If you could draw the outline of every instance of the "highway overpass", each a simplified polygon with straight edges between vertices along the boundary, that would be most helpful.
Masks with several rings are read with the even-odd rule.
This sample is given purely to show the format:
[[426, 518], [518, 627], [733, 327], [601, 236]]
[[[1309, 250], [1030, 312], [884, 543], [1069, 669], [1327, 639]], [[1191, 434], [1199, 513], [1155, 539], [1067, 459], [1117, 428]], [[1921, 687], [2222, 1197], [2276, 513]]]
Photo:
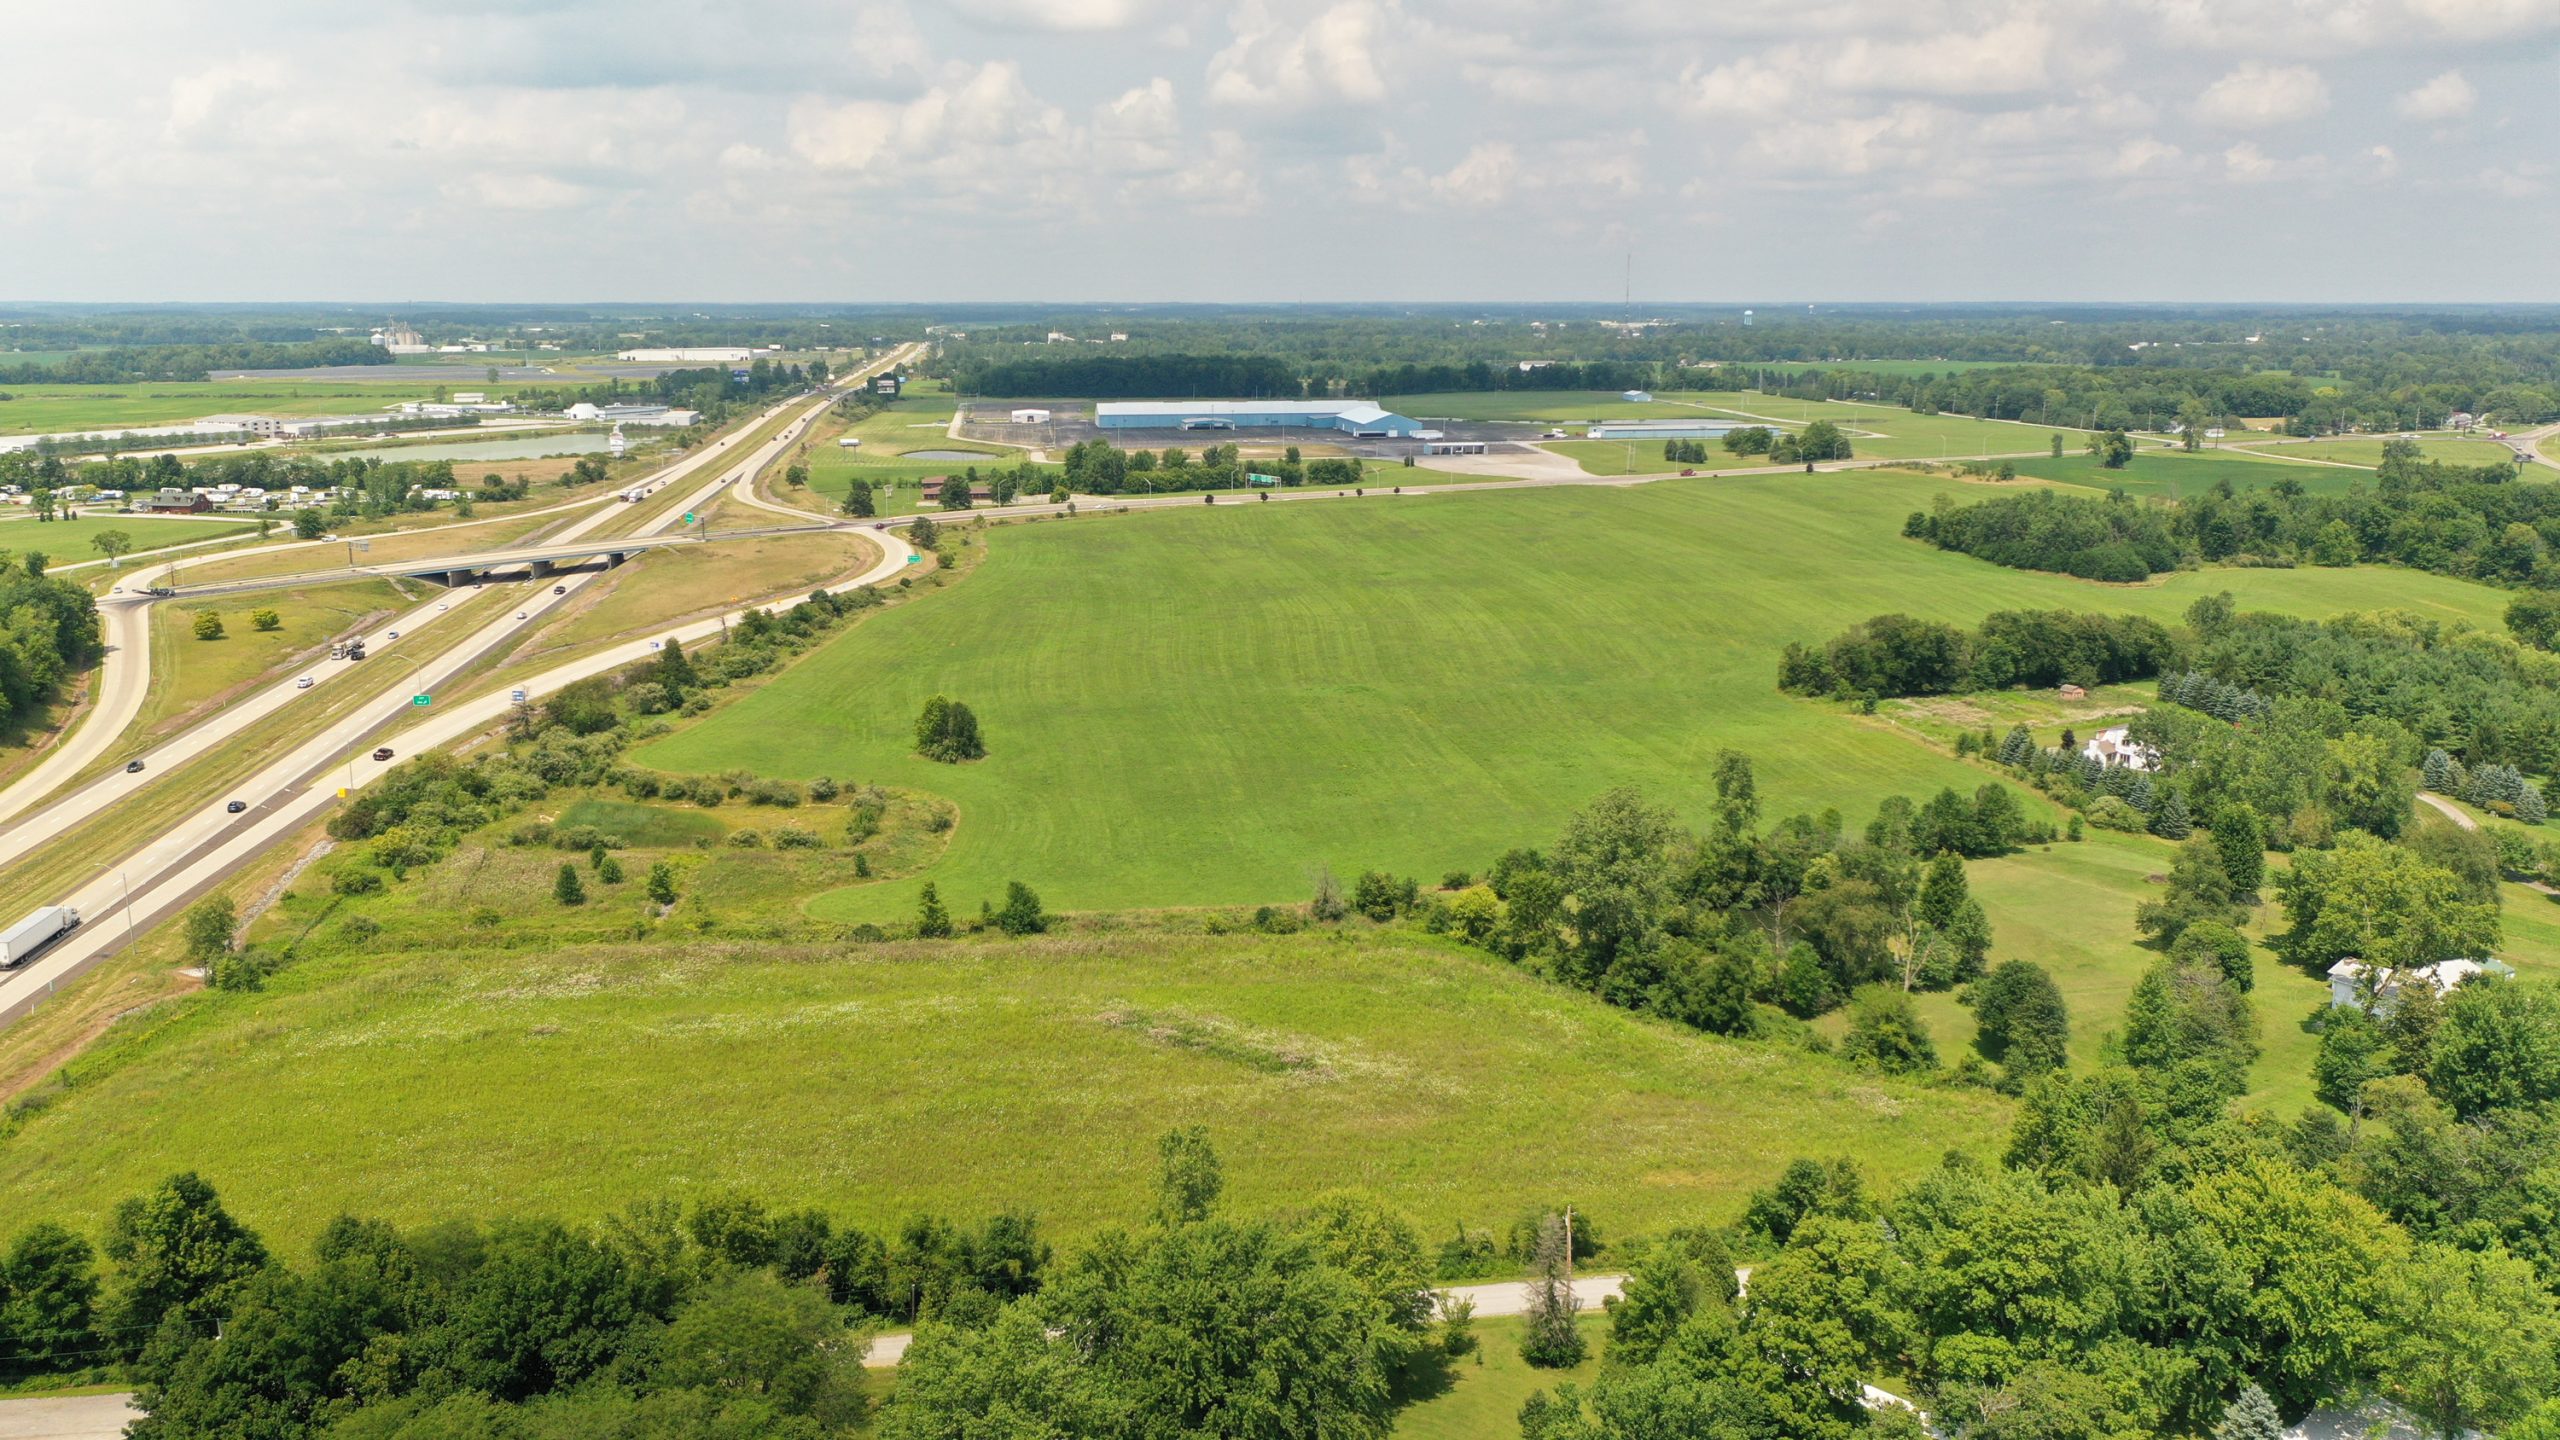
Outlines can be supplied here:
[[370, 578], [397, 577], [428, 579], [450, 586], [468, 585], [489, 572], [521, 569], [539, 578], [559, 567], [602, 558], [610, 565], [653, 549], [825, 531], [850, 531], [865, 527], [813, 518], [811, 523], [653, 536], [590, 537], [573, 541], [377, 562], [270, 576], [247, 577], [168, 588], [161, 597], [184, 599], [231, 595], [264, 590], [302, 588]]

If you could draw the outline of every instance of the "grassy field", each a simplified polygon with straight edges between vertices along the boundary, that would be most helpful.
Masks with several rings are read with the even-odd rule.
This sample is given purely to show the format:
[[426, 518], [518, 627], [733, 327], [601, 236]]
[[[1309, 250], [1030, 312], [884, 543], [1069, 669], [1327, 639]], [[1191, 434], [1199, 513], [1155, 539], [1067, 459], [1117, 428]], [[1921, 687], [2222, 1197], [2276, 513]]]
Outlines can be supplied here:
[[[2355, 437], [2265, 446], [2264, 454], [2340, 462], [2367, 467], [2379, 466], [2386, 437]], [[2478, 465], [2511, 461], [2515, 447], [2501, 442], [2448, 435], [2430, 434], [2419, 436], [2419, 446], [2427, 459], [2449, 464]]]
[[[388, 582], [378, 580], [248, 596], [206, 605], [171, 602], [155, 606], [152, 613], [152, 683], [131, 734], [136, 743], [157, 738], [198, 716], [198, 712], [325, 649], [331, 639], [370, 622], [400, 613], [413, 604]], [[224, 621], [225, 633], [221, 640], [197, 640], [192, 628], [199, 609], [210, 609]], [[253, 612], [274, 609], [281, 624], [275, 631], [258, 631], [251, 622]]]
[[56, 567], [103, 558], [92, 542], [98, 534], [115, 529], [131, 537], [136, 555], [155, 549], [225, 536], [254, 533], [256, 521], [225, 518], [147, 519], [111, 514], [85, 513], [77, 518], [42, 522], [31, 518], [0, 521], [0, 549], [17, 552], [42, 551]]
[[433, 948], [305, 961], [256, 994], [207, 994], [124, 1027], [75, 1065], [75, 1082], [0, 1145], [0, 1178], [19, 1222], [55, 1215], [90, 1231], [117, 1201], [181, 1167], [201, 1170], [240, 1217], [292, 1251], [342, 1209], [413, 1222], [455, 1214], [597, 1216], [640, 1198], [742, 1187], [780, 1205], [817, 1204], [878, 1228], [920, 1209], [972, 1216], [1019, 1204], [1068, 1237], [1145, 1209], [1152, 1138], [1177, 1121], [1207, 1124], [1225, 1158], [1230, 1201], [1250, 1212], [1301, 1198], [1312, 1183], [1375, 1188], [1433, 1237], [1570, 1200], [1620, 1238], [1691, 1219], [1724, 1220], [1797, 1153], [1856, 1154], [1881, 1183], [1911, 1176], [1952, 1147], [1987, 1154], [2005, 1130], [2007, 1103], [1983, 1092], [1919, 1090], [1801, 1052], [1682, 1033], [1550, 986], [1489, 959], [1395, 936], [1193, 937], [1134, 934], [817, 949], [712, 942], [513, 948], [502, 930], [457, 928]]
[[[2497, 625], [2497, 591], [2395, 569], [2179, 573], [2149, 587], [2109, 587], [1995, 566], [1898, 538], [1902, 517], [1954, 483], [1902, 473], [1656, 483], [1633, 491], [1554, 490], [1184, 510], [993, 529], [988, 563], [963, 586], [861, 624], [756, 692], [633, 756], [658, 769], [863, 779], [950, 795], [964, 816], [940, 879], [945, 895], [971, 905], [1018, 877], [1068, 909], [1298, 900], [1319, 863], [1346, 875], [1374, 866], [1427, 877], [1486, 864], [1508, 846], [1546, 843], [1570, 811], [1612, 784], [1636, 783], [1696, 819], [1706, 770], [1722, 746], [1755, 755], [1771, 814], [1834, 804], [1861, 819], [1883, 795], [1980, 784], [1981, 775], [1911, 741], [1889, 722], [1779, 695], [1773, 681], [1779, 649], [1889, 609], [1970, 623], [1998, 607], [2067, 606], [2174, 616], [2199, 595], [2229, 588], [2243, 605], [2316, 614], [2391, 604]], [[910, 754], [914, 715], [938, 691], [971, 703], [988, 735], [989, 759], [938, 766]], [[909, 916], [913, 887], [889, 883], [817, 898], [811, 913], [843, 920]]]
[[[885, 483], [895, 488], [881, 500], [879, 514], [894, 515], [938, 508], [925, 492], [924, 481], [968, 467], [969, 461], [900, 459], [902, 452], [925, 450], [975, 453], [980, 470], [1012, 467], [1026, 456], [1023, 451], [979, 441], [951, 439], [945, 431], [957, 408], [952, 396], [912, 387], [907, 394], [886, 408], [849, 427], [821, 427], [809, 449], [810, 489], [831, 512], [841, 501], [856, 474], [870, 481], [876, 489]], [[861, 439], [860, 449], [846, 449], [835, 442], [840, 436]]]
[[1474, 1353], [1447, 1361], [1412, 1378], [1404, 1392], [1405, 1404], [1395, 1417], [1392, 1433], [1399, 1440], [1484, 1440], [1516, 1434], [1520, 1406], [1539, 1390], [1553, 1390], [1560, 1382], [1587, 1386], [1599, 1375], [1610, 1325], [1598, 1306], [1592, 1305], [1577, 1319], [1589, 1352], [1584, 1365], [1563, 1371], [1533, 1369], [1520, 1358], [1519, 1347], [1526, 1321], [1512, 1317], [1480, 1319], [1473, 1325], [1480, 1344]]
[[2107, 470], [2096, 457], [2073, 450], [2062, 457], [2032, 456], [2011, 461], [2020, 475], [2102, 490], [2122, 489], [2136, 496], [2176, 499], [2202, 494], [2226, 479], [2237, 490], [2261, 488], [2289, 479], [2311, 493], [2331, 493], [2374, 480], [2370, 471], [2327, 465], [2289, 463], [2283, 459], [2290, 449], [2271, 450], [2264, 455], [2227, 449], [2189, 454], [2181, 451], [2153, 449], [2138, 451], [2123, 469]]

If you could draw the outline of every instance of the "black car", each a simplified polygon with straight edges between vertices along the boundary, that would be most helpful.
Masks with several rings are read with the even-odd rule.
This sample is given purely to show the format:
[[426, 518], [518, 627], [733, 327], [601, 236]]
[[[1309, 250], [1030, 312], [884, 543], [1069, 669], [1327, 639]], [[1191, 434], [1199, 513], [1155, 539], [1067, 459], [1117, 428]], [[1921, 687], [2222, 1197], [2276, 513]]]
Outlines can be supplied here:
[[137, 759], [129, 762], [125, 769], [128, 774], [144, 772], [145, 765], [142, 760]]
[[226, 813], [233, 814], [243, 813], [248, 808], [245, 801], [235, 799], [228, 802], [225, 807]]
[[391, 747], [385, 746], [376, 749], [372, 755], [373, 761], [382, 762], [391, 760], [394, 756], [394, 751]]

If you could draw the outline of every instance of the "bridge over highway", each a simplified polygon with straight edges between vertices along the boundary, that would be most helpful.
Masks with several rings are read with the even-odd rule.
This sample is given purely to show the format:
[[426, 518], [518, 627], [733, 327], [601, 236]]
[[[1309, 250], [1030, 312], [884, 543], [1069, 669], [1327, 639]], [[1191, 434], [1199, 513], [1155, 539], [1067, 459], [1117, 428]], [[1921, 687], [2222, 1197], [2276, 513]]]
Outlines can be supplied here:
[[466, 585], [487, 572], [522, 569], [539, 578], [559, 567], [601, 557], [615, 565], [633, 555], [655, 549], [813, 532], [866, 530], [872, 527], [812, 518], [810, 523], [655, 536], [590, 537], [572, 541], [388, 561], [165, 588], [152, 592], [162, 598], [194, 598], [323, 585], [345, 581], [387, 577], [425, 578], [451, 586]]

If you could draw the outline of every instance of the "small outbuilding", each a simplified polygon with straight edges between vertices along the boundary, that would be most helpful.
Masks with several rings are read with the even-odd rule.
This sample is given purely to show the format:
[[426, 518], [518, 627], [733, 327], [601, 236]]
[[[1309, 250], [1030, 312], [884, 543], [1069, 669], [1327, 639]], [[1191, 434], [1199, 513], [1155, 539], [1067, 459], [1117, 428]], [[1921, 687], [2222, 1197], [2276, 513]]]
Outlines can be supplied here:
[[[2395, 1007], [2406, 986], [2425, 983], [2440, 996], [2471, 980], [2501, 980], [2514, 977], [2515, 969], [2495, 959], [2456, 958], [2400, 971], [2385, 967], [2375, 973], [2371, 993], [2377, 1013], [2386, 1015]], [[2338, 961], [2327, 971], [2332, 1008], [2352, 1008], [2360, 1005], [2368, 971], [2363, 960], [2349, 958]]]
[[1010, 414], [1011, 424], [1047, 424], [1051, 418], [1051, 411], [1045, 408], [1028, 407], [1013, 409]]

